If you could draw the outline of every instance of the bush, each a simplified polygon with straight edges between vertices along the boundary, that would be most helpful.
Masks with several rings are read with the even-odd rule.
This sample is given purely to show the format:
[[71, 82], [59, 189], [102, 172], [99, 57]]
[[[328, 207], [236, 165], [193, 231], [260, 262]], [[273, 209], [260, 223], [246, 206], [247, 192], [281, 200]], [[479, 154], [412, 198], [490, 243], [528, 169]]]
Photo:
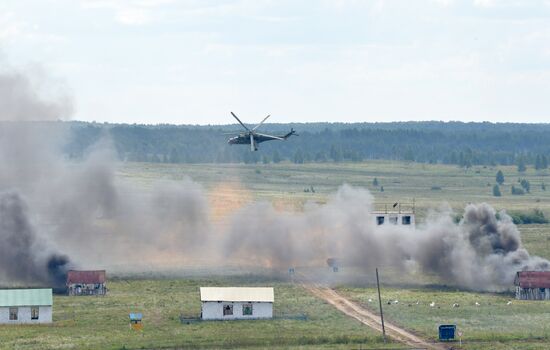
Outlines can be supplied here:
[[514, 195], [524, 195], [525, 193], [525, 191], [521, 188], [517, 188], [514, 186], [512, 186], [511, 190], [511, 194]]
[[442, 190], [442, 187], [440, 186], [432, 186], [431, 189], [433, 191], [438, 191]]
[[501, 170], [498, 170], [498, 171], [496, 175], [496, 182], [500, 185], [502, 185], [504, 182], [504, 176]]
[[522, 179], [520, 183], [522, 187], [525, 191], [525, 192], [529, 193], [530, 191], [530, 184], [528, 180], [524, 179]]
[[495, 184], [493, 187], [493, 196], [498, 197], [502, 196], [501, 195], [501, 192], [499, 186]]
[[539, 209], [535, 209], [530, 212], [512, 212], [508, 213], [512, 219], [515, 224], [545, 224], [549, 222], [547, 218], [545, 217], [543, 212]]

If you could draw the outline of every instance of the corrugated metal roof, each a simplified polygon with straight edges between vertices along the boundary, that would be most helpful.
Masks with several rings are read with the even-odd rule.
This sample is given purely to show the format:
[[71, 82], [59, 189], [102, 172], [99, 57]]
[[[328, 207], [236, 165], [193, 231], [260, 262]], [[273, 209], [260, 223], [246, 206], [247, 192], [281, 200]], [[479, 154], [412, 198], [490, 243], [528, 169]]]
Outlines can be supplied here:
[[4, 290], [0, 290], [0, 307], [32, 306], [50, 306], [53, 304], [52, 293], [52, 289], [6, 289]]
[[274, 289], [271, 287], [201, 287], [200, 290], [201, 301], [216, 301], [249, 302], [274, 302]]
[[550, 271], [521, 271], [517, 273], [514, 283], [516, 285], [518, 285], [523, 288], [550, 288]]
[[85, 271], [70, 270], [67, 274], [67, 285], [75, 283], [82, 284], [94, 284], [105, 283], [106, 275], [105, 270]]

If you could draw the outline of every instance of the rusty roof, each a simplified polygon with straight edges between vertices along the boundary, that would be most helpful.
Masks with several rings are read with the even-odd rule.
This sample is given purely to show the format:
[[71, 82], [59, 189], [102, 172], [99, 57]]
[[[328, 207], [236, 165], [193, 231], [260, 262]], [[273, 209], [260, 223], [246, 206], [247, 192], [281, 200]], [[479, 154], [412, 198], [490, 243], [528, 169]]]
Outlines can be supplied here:
[[94, 284], [105, 283], [106, 275], [106, 270], [85, 271], [69, 270], [67, 276], [67, 285], [76, 283], [83, 284]]
[[523, 288], [550, 288], [550, 271], [521, 271], [517, 273], [514, 284]]

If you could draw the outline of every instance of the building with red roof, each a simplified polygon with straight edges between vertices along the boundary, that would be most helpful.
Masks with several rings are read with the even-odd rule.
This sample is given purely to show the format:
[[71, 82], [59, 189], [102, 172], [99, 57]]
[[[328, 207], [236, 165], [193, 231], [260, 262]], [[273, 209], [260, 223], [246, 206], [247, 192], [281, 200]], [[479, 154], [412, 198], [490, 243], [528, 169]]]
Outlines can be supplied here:
[[550, 300], [550, 271], [519, 271], [516, 275], [514, 283], [516, 287], [516, 299], [525, 300]]
[[67, 276], [67, 284], [66, 282], [67, 290], [69, 295], [105, 295], [107, 291], [106, 284], [106, 270], [101, 270], [85, 271], [69, 270]]

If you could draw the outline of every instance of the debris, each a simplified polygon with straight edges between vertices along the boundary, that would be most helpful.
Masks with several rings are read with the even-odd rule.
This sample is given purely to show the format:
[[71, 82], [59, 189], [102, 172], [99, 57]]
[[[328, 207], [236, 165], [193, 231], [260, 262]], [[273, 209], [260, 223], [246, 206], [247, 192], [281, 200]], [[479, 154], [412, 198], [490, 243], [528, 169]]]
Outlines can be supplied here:
[[459, 304], [458, 303], [454, 303], [453, 306], [453, 308], [458, 308], [459, 306]]
[[429, 307], [434, 307], [435, 306], [435, 302], [432, 301], [429, 305], [431, 306]]

